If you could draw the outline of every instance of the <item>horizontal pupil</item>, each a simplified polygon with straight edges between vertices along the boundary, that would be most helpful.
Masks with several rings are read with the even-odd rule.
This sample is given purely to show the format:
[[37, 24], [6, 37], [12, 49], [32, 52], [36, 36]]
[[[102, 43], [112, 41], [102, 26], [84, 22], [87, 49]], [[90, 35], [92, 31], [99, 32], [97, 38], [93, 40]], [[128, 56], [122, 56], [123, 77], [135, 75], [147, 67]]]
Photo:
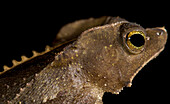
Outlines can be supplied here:
[[134, 45], [134, 46], [139, 47], [143, 45], [144, 45], [145, 41], [144, 37], [140, 34], [133, 34], [132, 36], [127, 39]]

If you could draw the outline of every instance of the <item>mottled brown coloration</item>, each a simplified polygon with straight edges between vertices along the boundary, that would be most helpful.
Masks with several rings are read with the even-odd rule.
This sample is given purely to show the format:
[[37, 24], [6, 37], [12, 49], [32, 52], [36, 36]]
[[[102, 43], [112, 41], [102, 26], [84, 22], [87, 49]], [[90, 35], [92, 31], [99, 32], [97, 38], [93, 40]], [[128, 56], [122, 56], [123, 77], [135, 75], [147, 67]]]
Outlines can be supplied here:
[[[118, 17], [103, 17], [98, 19], [93, 19], [81, 20], [67, 25], [62, 28], [56, 40], [60, 40], [60, 43], [65, 42], [69, 40], [75, 39], [75, 41], [67, 45], [56, 48], [49, 52], [43, 55], [37, 57], [37, 62], [36, 57], [6, 72], [0, 76], [0, 80], [1, 94], [0, 102], [5, 103], [24, 103], [28, 104], [32, 103], [41, 104], [39, 103], [52, 104], [65, 104], [69, 103], [74, 104], [102, 104], [102, 97], [105, 92], [111, 92], [114, 94], [118, 94], [124, 86], [130, 87], [133, 79], [137, 72], [152, 59], [158, 55], [164, 48], [167, 38], [167, 33], [165, 29], [159, 28], [150, 28], [144, 29], [139, 25], [127, 21]], [[141, 31], [145, 36], [145, 42], [142, 50], [130, 50], [125, 40], [127, 34], [132, 31]]]

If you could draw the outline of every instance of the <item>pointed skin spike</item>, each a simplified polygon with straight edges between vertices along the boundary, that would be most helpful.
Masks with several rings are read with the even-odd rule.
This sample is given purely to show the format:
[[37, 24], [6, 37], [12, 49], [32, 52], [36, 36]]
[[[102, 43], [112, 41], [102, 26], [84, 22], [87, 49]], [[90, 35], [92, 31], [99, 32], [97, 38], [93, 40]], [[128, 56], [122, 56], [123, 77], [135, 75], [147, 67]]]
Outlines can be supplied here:
[[14, 66], [18, 65], [18, 61], [14, 60], [12, 60], [13, 66]]
[[3, 67], [4, 71], [5, 71], [10, 69], [11, 68], [5, 65]]
[[35, 56], [39, 55], [39, 53], [33, 50], [32, 52], [34, 57]]
[[22, 61], [26, 61], [28, 58], [25, 56], [21, 56]]
[[48, 50], [49, 52], [51, 48], [48, 44], [45, 48], [46, 53]]

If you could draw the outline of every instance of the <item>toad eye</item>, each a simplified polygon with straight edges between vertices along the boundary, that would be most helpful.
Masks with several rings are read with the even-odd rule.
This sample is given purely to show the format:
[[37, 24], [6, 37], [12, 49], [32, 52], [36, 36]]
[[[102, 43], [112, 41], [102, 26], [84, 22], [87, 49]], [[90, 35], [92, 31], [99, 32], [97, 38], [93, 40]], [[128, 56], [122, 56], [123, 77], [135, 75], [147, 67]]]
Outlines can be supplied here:
[[145, 42], [145, 34], [141, 31], [133, 31], [129, 32], [126, 36], [126, 40], [125, 38], [126, 45], [130, 52], [135, 53], [140, 53], [143, 49]]

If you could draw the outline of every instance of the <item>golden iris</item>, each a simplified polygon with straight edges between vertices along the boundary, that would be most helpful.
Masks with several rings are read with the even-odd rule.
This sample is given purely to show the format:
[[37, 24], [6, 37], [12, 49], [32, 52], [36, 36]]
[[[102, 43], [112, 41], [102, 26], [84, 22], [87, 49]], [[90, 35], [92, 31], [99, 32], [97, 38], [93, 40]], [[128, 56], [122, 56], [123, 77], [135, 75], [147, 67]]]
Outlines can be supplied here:
[[126, 37], [126, 41], [127, 45], [132, 51], [137, 50], [141, 50], [143, 47], [145, 43], [145, 34], [141, 31], [132, 31], [128, 33]]

